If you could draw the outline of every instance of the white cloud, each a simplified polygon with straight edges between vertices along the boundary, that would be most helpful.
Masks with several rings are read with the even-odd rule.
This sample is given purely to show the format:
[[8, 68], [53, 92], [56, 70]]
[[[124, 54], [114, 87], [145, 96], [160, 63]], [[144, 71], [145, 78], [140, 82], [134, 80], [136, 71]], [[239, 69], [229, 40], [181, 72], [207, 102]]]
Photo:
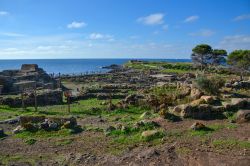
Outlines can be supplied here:
[[4, 36], [13, 37], [22, 37], [26, 35], [18, 33], [8, 32], [2, 32], [4, 33], [0, 33], [0, 35]]
[[164, 14], [162, 13], [156, 13], [154, 14], [153, 14], [143, 17], [138, 18], [137, 21], [137, 22], [142, 23], [146, 25], [156, 25], [163, 24], [164, 22]]
[[185, 19], [184, 22], [187, 23], [193, 22], [199, 19], [199, 16], [195, 15], [191, 16], [190, 16]]
[[234, 35], [232, 36], [228, 36], [224, 37], [222, 41], [220, 42], [218, 47], [230, 50], [230, 51], [238, 49], [250, 49], [250, 35]]
[[203, 29], [197, 32], [189, 33], [190, 36], [196, 36], [205, 37], [209, 37], [215, 34], [215, 32], [211, 30], [207, 29]]
[[69, 29], [74, 28], [81, 28], [86, 26], [88, 25], [84, 22], [78, 22], [74, 21], [66, 26], [68, 27], [66, 28], [71, 28]]
[[114, 37], [112, 35], [97, 33], [92, 33], [89, 35], [89, 39], [94, 40], [102, 39], [105, 40], [110, 41], [114, 41]]
[[0, 16], [4, 16], [10, 14], [8, 12], [4, 11], [0, 11]]
[[246, 15], [241, 15], [236, 17], [232, 20], [237, 21], [238, 21], [250, 19], [250, 14], [244, 14]]
[[104, 37], [105, 36], [99, 33], [93, 33], [91, 34], [90, 34], [89, 38], [92, 39], [103, 39]]

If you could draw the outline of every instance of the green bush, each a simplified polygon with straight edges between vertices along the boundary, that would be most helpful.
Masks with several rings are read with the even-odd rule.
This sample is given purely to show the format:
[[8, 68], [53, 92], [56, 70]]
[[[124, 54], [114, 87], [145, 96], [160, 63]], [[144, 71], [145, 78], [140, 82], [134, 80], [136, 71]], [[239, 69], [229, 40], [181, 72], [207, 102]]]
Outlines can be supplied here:
[[209, 78], [207, 77], [201, 76], [203, 77], [198, 77], [195, 81], [197, 86], [200, 90], [205, 92], [211, 95], [217, 95], [219, 93], [219, 89], [223, 87], [225, 83], [224, 79], [220, 78], [222, 77], [217, 77], [217, 76]]

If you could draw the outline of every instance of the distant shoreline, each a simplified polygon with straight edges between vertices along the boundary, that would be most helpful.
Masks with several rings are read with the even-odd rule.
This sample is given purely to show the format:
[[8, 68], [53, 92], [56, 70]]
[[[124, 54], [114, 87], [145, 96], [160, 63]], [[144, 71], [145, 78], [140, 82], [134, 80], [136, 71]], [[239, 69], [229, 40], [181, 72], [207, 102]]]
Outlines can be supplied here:
[[136, 60], [153, 61], [160, 62], [158, 61], [171, 62], [191, 62], [191, 59], [135, 59], [137, 58], [131, 59], [123, 59], [120, 58], [116, 59], [26, 59], [4, 60], [0, 60], [0, 71], [5, 70], [20, 69], [21, 65], [24, 64], [38, 64], [38, 66], [44, 69], [47, 73], [52, 74], [70, 74], [93, 73], [104, 73], [110, 70], [104, 69], [101, 67], [113, 65], [111, 64], [121, 65], [129, 61], [130, 60]]
[[175, 58], [177, 59], [171, 58], [62, 58], [52, 59], [48, 59], [44, 58], [46, 59], [0, 59], [0, 61], [4, 61], [5, 60], [9, 61], [22, 60], [111, 60], [115, 59], [124, 60], [188, 60], [192, 61], [191, 60], [190, 58]]

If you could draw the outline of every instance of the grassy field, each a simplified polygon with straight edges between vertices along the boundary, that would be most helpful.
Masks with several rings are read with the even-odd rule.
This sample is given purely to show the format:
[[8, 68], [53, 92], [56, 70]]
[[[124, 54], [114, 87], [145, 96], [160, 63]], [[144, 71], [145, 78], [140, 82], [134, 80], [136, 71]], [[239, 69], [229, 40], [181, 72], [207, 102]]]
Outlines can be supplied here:
[[188, 72], [194, 72], [195, 70], [192, 66], [192, 64], [190, 63], [177, 63], [159, 62], [148, 62], [144, 61], [146, 62], [137, 63], [133, 63], [129, 62], [126, 64], [125, 65], [126, 67], [131, 68], [142, 70], [144, 71], [152, 69], [158, 70], [162, 72], [163, 73], [173, 73], [182, 74]]

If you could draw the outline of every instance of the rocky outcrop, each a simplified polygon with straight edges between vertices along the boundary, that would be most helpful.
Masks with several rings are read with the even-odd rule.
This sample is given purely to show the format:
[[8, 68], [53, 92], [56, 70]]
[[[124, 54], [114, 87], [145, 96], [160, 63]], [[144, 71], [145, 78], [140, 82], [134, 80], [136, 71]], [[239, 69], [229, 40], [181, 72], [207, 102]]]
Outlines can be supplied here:
[[250, 106], [250, 98], [232, 98], [231, 101], [231, 106], [232, 106], [238, 109], [242, 109], [249, 108]]
[[242, 123], [249, 122], [250, 120], [250, 110], [239, 110], [236, 114], [236, 122], [238, 123]]
[[148, 130], [143, 132], [142, 133], [141, 135], [143, 137], [141, 138], [150, 139], [159, 135], [160, 135], [160, 131], [156, 130]]
[[58, 130], [62, 128], [64, 128], [73, 129], [77, 127], [77, 123], [76, 118], [72, 117], [68, 118], [50, 117], [40, 116], [21, 116], [20, 119], [20, 125], [16, 128], [13, 131], [14, 134], [16, 134], [25, 130], [30, 131], [36, 131], [41, 129], [46, 130]]
[[169, 112], [177, 116], [184, 118], [204, 119], [212, 119], [216, 117], [221, 116], [223, 112], [223, 109], [220, 109], [215, 107], [211, 105], [205, 104], [194, 105], [188, 104], [183, 104], [181, 105], [175, 106], [174, 108], [169, 110]]
[[200, 90], [196, 88], [192, 88], [191, 90], [191, 94], [190, 95], [191, 99], [195, 100], [200, 98], [204, 93], [200, 91]]
[[225, 83], [225, 87], [229, 88], [242, 89], [250, 89], [250, 81], [237, 81], [233, 82]]
[[130, 94], [132, 95], [128, 95], [123, 101], [125, 103], [131, 105], [136, 105], [140, 102], [138, 101], [145, 98], [144, 97], [143, 95], [134, 94]]
[[193, 124], [192, 125], [190, 128], [193, 130], [200, 130], [205, 129], [205, 125], [203, 123], [199, 122], [196, 122]]

